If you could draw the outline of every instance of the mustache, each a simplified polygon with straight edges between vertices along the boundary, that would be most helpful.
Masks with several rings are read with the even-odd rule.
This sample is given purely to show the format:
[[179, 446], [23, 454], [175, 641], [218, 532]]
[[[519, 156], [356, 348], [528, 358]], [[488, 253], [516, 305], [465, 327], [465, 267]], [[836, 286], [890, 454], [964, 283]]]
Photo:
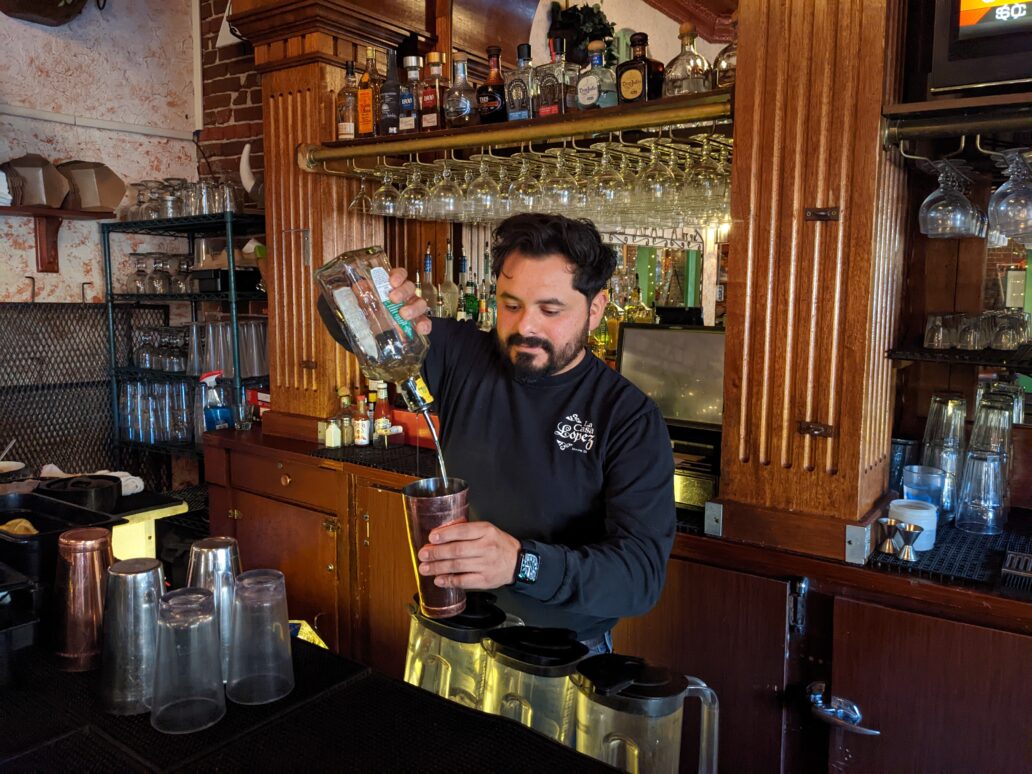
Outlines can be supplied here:
[[537, 337], [525, 337], [517, 333], [515, 333], [506, 338], [506, 346], [510, 349], [517, 346], [523, 346], [539, 348], [551, 354], [554, 354], [554, 349], [550, 341], [546, 339]]

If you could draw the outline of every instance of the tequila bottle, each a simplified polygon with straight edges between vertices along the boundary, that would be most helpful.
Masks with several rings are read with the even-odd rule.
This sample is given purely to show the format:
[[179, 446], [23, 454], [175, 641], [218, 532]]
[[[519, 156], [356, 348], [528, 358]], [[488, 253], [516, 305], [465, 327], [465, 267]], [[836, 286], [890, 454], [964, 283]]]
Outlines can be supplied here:
[[735, 84], [737, 57], [737, 37], [738, 15], [736, 10], [731, 16], [732, 30], [732, 41], [719, 52], [713, 63], [713, 69], [715, 77], [715, 86], [719, 88]]
[[378, 136], [384, 136], [398, 134], [399, 127], [401, 87], [398, 77], [397, 59], [395, 51], [388, 51], [388, 72], [386, 78], [381, 86], [378, 117]]
[[445, 261], [445, 273], [444, 278], [439, 287], [439, 296], [443, 301], [443, 316], [451, 317], [455, 317], [458, 308], [459, 294], [459, 289], [452, 279], [454, 268], [454, 259], [452, 251], [451, 241], [450, 238], [447, 242]]
[[606, 329], [605, 337], [607, 357], [615, 357], [617, 347], [619, 339], [619, 329], [624, 317], [624, 309], [616, 302], [614, 289], [611, 282], [607, 292], [608, 300], [604, 310], [602, 324]]
[[698, 52], [695, 46], [696, 35], [695, 26], [692, 22], [685, 22], [680, 25], [679, 36], [681, 43], [681, 53], [667, 65], [663, 87], [663, 96], [701, 93], [710, 90], [712, 77], [711, 65], [702, 54]]
[[376, 135], [377, 127], [377, 109], [380, 98], [380, 89], [384, 79], [378, 70], [374, 47], [367, 47], [366, 52], [367, 56], [366, 69], [359, 81], [357, 99], [357, 136], [361, 138], [372, 137]]
[[537, 115], [542, 116], [565, 114], [576, 107], [576, 85], [579, 70], [575, 64], [566, 62], [565, 55], [565, 41], [562, 37], [550, 38], [550, 46], [552, 62], [535, 67], [534, 73], [538, 88], [538, 102]]
[[445, 96], [444, 107], [446, 121], [449, 128], [461, 127], [476, 124], [479, 116], [476, 107], [476, 92], [467, 80], [467, 57], [463, 54], [456, 54], [453, 63], [454, 72], [453, 81]]
[[524, 43], [517, 47], [517, 68], [504, 73], [505, 87], [505, 95], [509, 120], [525, 120], [535, 116], [536, 90], [536, 84], [531, 54], [531, 45]]
[[642, 295], [640, 286], [636, 285], [632, 291], [631, 299], [624, 310], [623, 322], [640, 323], [654, 323], [654, 310], [642, 302]]
[[501, 47], [493, 46], [487, 48], [489, 71], [487, 78], [476, 90], [480, 124], [488, 124], [504, 122], [507, 118], [503, 76], [501, 72], [500, 63]]
[[448, 88], [448, 81], [444, 74], [445, 54], [438, 52], [429, 52], [427, 56], [428, 75], [420, 93], [420, 130], [427, 131], [444, 128], [445, 124], [443, 110], [444, 96]]
[[398, 134], [416, 133], [419, 128], [419, 112], [421, 101], [421, 91], [423, 84], [420, 80], [421, 58], [417, 56], [404, 57], [403, 63], [406, 73], [406, 82], [401, 86], [400, 95], [400, 109], [398, 121]]
[[616, 74], [619, 103], [637, 102], [657, 99], [662, 96], [665, 67], [662, 63], [647, 56], [648, 34], [639, 32], [631, 35], [632, 58], [618, 65]]
[[582, 110], [615, 106], [618, 102], [615, 72], [604, 65], [605, 43], [601, 41], [591, 41], [588, 46], [591, 68], [581, 73], [577, 85], [577, 105]]
[[338, 91], [335, 101], [335, 123], [337, 140], [350, 140], [355, 138], [356, 132], [358, 101], [358, 82], [355, 74], [354, 61], [347, 61], [345, 65], [345, 79], [342, 88]]

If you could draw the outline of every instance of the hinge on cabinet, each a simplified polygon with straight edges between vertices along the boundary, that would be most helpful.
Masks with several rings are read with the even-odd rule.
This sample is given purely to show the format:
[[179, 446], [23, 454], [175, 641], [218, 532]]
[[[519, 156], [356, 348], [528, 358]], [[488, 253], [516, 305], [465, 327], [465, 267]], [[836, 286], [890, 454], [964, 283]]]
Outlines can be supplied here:
[[800, 434], [815, 437], [822, 437], [829, 438], [833, 436], [833, 426], [826, 424], [817, 422], [799, 421], [798, 423], [797, 430]]
[[840, 211], [838, 207], [814, 208], [804, 208], [804, 219], [807, 221], [839, 221], [840, 217]]
[[232, 520], [241, 520], [241, 513], [238, 509], [230, 508], [227, 513], [228, 518]]
[[337, 519], [328, 518], [323, 521], [323, 527], [328, 533], [333, 534], [337, 533], [339, 529], [339, 525]]
[[806, 577], [793, 581], [791, 585], [789, 612], [789, 624], [791, 632], [797, 634], [803, 634], [805, 631], [805, 625], [806, 621], [805, 610], [806, 597], [809, 587], [809, 581]]

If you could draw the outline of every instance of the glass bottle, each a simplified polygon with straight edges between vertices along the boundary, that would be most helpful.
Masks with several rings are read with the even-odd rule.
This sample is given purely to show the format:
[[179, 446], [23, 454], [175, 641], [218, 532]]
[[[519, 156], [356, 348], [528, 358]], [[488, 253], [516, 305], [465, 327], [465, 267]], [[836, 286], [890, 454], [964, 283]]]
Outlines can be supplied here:
[[378, 136], [385, 136], [399, 134], [399, 124], [401, 88], [399, 80], [396, 53], [388, 50], [388, 70], [387, 75], [381, 86], [378, 113], [378, 125], [377, 132]]
[[127, 285], [127, 292], [133, 294], [145, 294], [149, 293], [147, 280], [148, 274], [146, 266], [146, 257], [141, 254], [133, 254], [135, 265], [135, 271]]
[[466, 55], [460, 53], [455, 55], [453, 62], [453, 81], [446, 93], [444, 103], [444, 109], [447, 126], [453, 128], [477, 124], [479, 116], [476, 107], [476, 92], [467, 80], [468, 64]]
[[732, 41], [718, 53], [713, 63], [713, 70], [715, 77], [715, 86], [719, 88], [733, 85], [735, 82], [737, 58], [737, 40], [738, 14], [737, 10], [732, 13], [731, 19], [732, 35]]
[[588, 48], [590, 60], [590, 68], [580, 74], [577, 84], [577, 102], [579, 109], [583, 110], [615, 106], [618, 102], [616, 90], [616, 78], [613, 70], [605, 66], [604, 61], [606, 46], [604, 42], [596, 40], [589, 43]]
[[420, 72], [422, 64], [421, 58], [417, 56], [409, 56], [404, 58], [403, 62], [406, 72], [406, 82], [401, 86], [400, 97], [400, 109], [398, 123], [398, 134], [416, 133], [419, 128], [419, 110], [421, 102], [421, 89], [423, 85], [420, 79]]
[[639, 285], [635, 285], [631, 295], [631, 299], [624, 310], [623, 322], [640, 323], [654, 323], [654, 314], [652, 308], [646, 305], [642, 300], [642, 293]]
[[433, 400], [418, 374], [428, 347], [427, 339], [416, 330], [412, 322], [400, 316], [401, 305], [388, 299], [392, 288], [389, 279], [390, 265], [380, 247], [370, 247], [341, 254], [314, 272], [320, 291], [339, 322], [341, 330], [367, 378], [397, 383], [407, 403], [413, 411], [426, 411]]
[[501, 123], [507, 120], [507, 116], [504, 83], [500, 63], [501, 48], [497, 46], [489, 46], [487, 50], [489, 69], [488, 75], [484, 82], [477, 88], [476, 95], [480, 123], [485, 124]]
[[354, 446], [370, 446], [371, 424], [368, 414], [366, 397], [360, 396], [357, 402], [353, 418], [353, 424]]
[[428, 75], [420, 93], [420, 130], [427, 131], [444, 128], [445, 124], [443, 111], [444, 95], [449, 87], [444, 71], [446, 55], [440, 52], [429, 52], [427, 56]]
[[478, 311], [477, 316], [478, 320], [477, 324], [479, 329], [483, 331], [489, 331], [493, 329], [493, 325], [487, 307], [487, 302], [485, 298], [480, 298], [478, 301]]
[[338, 412], [331, 420], [336, 420], [339, 427], [341, 435], [340, 446], [350, 446], [354, 445], [353, 414], [351, 403], [351, 397], [346, 386], [337, 390], [340, 408]]
[[439, 287], [439, 296], [443, 301], [443, 316], [454, 317], [457, 311], [459, 296], [459, 288], [452, 279], [454, 268], [454, 258], [450, 239], [448, 239], [446, 249], [444, 278]]
[[466, 316], [466, 319], [478, 321], [479, 303], [477, 288], [477, 280], [475, 272], [468, 272], [465, 284], [463, 299]]
[[615, 292], [611, 282], [607, 294], [608, 299], [603, 314], [603, 323], [606, 327], [606, 338], [607, 356], [614, 357], [619, 339], [619, 329], [624, 317], [624, 310], [617, 302], [615, 298]]
[[386, 382], [380, 382], [377, 387], [377, 399], [373, 416], [373, 429], [374, 435], [380, 435], [384, 436], [389, 435], [393, 422], [392, 413], [388, 398], [388, 388]]
[[359, 80], [357, 98], [357, 137], [367, 138], [376, 136], [377, 128], [377, 110], [380, 100], [380, 91], [383, 81], [383, 77], [378, 69], [374, 48], [370, 46], [366, 48], [367, 59], [365, 71]]
[[433, 279], [433, 256], [431, 250], [431, 242], [428, 240], [423, 260], [422, 295], [427, 304], [429, 313], [432, 317], [436, 312], [437, 304], [437, 293], [436, 286]]
[[565, 39], [558, 37], [550, 38], [551, 62], [537, 67], [534, 72], [538, 90], [538, 102], [537, 115], [542, 116], [563, 114], [576, 108], [576, 86], [579, 70], [576, 64], [565, 62]]
[[508, 121], [529, 119], [535, 116], [536, 90], [536, 84], [530, 44], [524, 43], [517, 46], [517, 68], [504, 73], [506, 106]]
[[637, 102], [657, 99], [662, 96], [665, 67], [662, 63], [647, 57], [648, 37], [647, 33], [637, 32], [630, 36], [632, 58], [618, 65], [616, 74], [619, 103]]
[[353, 61], [346, 61], [345, 66], [345, 77], [343, 86], [337, 93], [335, 101], [335, 116], [336, 140], [350, 140], [355, 138], [356, 134], [358, 95], [358, 85]]
[[681, 42], [681, 52], [667, 65], [663, 87], [663, 96], [701, 93], [711, 89], [712, 71], [709, 63], [703, 55], [696, 50], [695, 41], [697, 36], [694, 23], [687, 21], [679, 26], [679, 38]]

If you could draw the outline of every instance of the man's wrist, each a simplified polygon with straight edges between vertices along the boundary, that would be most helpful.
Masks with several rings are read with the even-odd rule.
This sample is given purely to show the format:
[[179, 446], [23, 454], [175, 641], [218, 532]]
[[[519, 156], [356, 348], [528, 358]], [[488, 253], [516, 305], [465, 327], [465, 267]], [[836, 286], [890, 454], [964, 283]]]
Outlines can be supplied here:
[[531, 585], [537, 582], [540, 570], [541, 558], [537, 552], [530, 549], [522, 540], [517, 554], [515, 567], [513, 575], [513, 584], [522, 584]]

